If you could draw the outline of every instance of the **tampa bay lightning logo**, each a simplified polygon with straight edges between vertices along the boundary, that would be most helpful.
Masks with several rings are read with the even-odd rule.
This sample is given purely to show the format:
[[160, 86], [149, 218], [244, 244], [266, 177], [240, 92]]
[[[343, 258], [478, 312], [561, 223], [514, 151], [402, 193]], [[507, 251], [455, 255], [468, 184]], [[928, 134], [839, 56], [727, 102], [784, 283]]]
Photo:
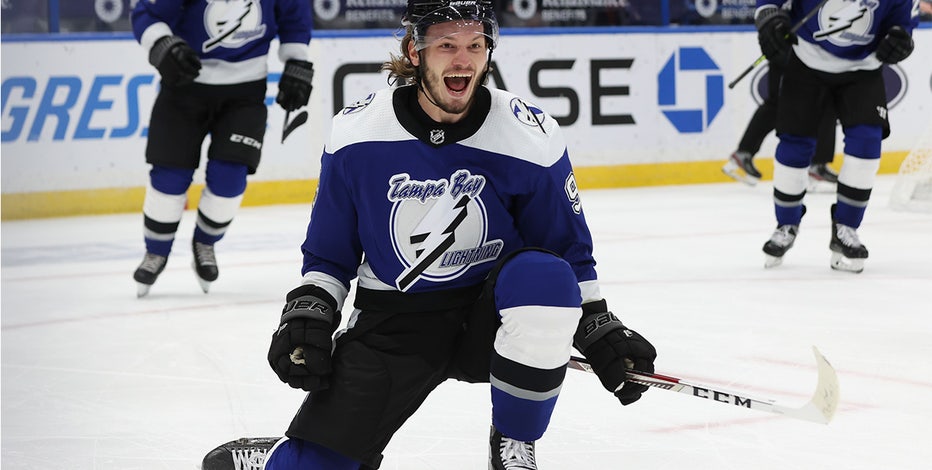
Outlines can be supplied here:
[[367, 107], [373, 100], [375, 96], [375, 93], [370, 93], [367, 97], [357, 101], [343, 108], [342, 113], [345, 115], [357, 112]]
[[837, 46], [843, 47], [853, 45], [869, 44], [875, 36], [870, 31], [875, 19], [875, 11], [879, 5], [879, 0], [829, 0], [818, 13], [819, 30], [813, 33], [813, 38], [819, 41], [825, 40]]
[[404, 267], [394, 283], [400, 291], [407, 291], [420, 279], [438, 282], [454, 279], [464, 274], [470, 266], [498, 259], [504, 245], [501, 240], [486, 241], [488, 226], [488, 216], [480, 195], [486, 181], [484, 176], [471, 174], [467, 169], [456, 170], [450, 177], [436, 180], [414, 180], [406, 173], [395, 174], [389, 179], [387, 197], [393, 205], [390, 221], [392, 245], [398, 259]]
[[259, 0], [208, 0], [204, 15], [204, 26], [209, 38], [202, 45], [203, 52], [208, 52], [218, 47], [236, 48], [265, 35], [266, 26], [262, 21], [262, 11]]
[[544, 133], [543, 123], [546, 117], [544, 113], [540, 108], [533, 106], [518, 98], [513, 98], [510, 103], [510, 108], [513, 114], [518, 121], [525, 125], [537, 127]]

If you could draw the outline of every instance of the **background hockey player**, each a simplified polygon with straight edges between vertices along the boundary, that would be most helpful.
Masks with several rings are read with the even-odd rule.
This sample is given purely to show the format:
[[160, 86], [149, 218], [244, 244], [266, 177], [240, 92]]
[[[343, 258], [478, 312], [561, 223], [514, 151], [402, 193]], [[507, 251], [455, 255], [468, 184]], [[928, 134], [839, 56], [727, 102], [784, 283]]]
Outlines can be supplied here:
[[[722, 171], [729, 177], [754, 187], [762, 176], [753, 160], [767, 135], [775, 129], [777, 110], [777, 99], [784, 63], [768, 63], [767, 82], [767, 95], [751, 117], [735, 151], [730, 155]], [[835, 145], [836, 119], [834, 110], [829, 107], [823, 111], [822, 117], [819, 123], [816, 147], [812, 162], [809, 167], [810, 191], [819, 188], [823, 182], [834, 191], [838, 176], [828, 165], [834, 161]]]
[[276, 101], [289, 112], [307, 104], [311, 90], [312, 65], [307, 59], [312, 26], [310, 6], [308, 0], [140, 0], [132, 13], [134, 35], [148, 53], [149, 61], [161, 74], [161, 88], [154, 104], [149, 125], [146, 160], [151, 166], [143, 209], [146, 255], [134, 275], [140, 296], [146, 295], [166, 265], [186, 203], [186, 193], [201, 159], [201, 148], [207, 134], [211, 135], [206, 164], [206, 186], [197, 205], [198, 212], [192, 242], [193, 266], [205, 293], [219, 274], [213, 245], [223, 237], [239, 208], [247, 183], [247, 175], [254, 173], [259, 165], [267, 116], [266, 104], [267, 58], [271, 41], [277, 36], [281, 42], [277, 55], [285, 64]]
[[[626, 360], [637, 369], [653, 371], [654, 347], [611, 314], [599, 292], [591, 241], [561, 129], [553, 118], [513, 94], [484, 86], [498, 39], [498, 24], [488, 0], [411, 0], [406, 11], [400, 53], [383, 66], [399, 86], [379, 91], [337, 113], [323, 156], [318, 190], [303, 246], [303, 284], [290, 292], [267, 356], [281, 381], [310, 392], [286, 432], [286, 438], [270, 451], [267, 470], [378, 468], [388, 441], [437, 386], [449, 378], [490, 385], [492, 420], [490, 436], [490, 468], [536, 469], [534, 446], [547, 428], [559, 394], [573, 345], [587, 356], [604, 386], [626, 405], [639, 399], [646, 387], [625, 381]], [[332, 340], [352, 280], [358, 277], [354, 308], [346, 328]]]
[[[781, 0], [759, 0], [755, 18], [761, 49], [769, 61], [787, 63], [778, 99], [776, 132], [779, 138], [774, 171], [774, 197], [777, 228], [764, 246], [767, 267], [778, 266], [786, 252], [794, 244], [805, 209], [803, 202], [807, 186], [807, 169], [812, 161], [820, 116], [828, 103], [833, 104], [844, 133], [844, 161], [838, 178], [836, 203], [831, 208], [832, 234], [830, 244], [832, 269], [861, 273], [868, 251], [859, 239], [857, 231], [862, 222], [880, 163], [881, 142], [889, 133], [885, 91], [881, 69], [882, 63], [896, 63], [908, 57], [913, 50], [912, 31], [918, 24], [918, 0], [827, 0], [794, 0], [789, 11], [780, 8]], [[793, 26], [816, 7], [821, 9], [794, 33], [789, 33]]]

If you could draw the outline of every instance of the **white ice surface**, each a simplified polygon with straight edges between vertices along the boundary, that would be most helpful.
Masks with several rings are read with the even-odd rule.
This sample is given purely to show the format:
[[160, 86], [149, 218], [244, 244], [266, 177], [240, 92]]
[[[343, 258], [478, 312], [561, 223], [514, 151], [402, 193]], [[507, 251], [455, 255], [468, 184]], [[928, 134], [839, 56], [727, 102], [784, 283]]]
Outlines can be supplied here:
[[[886, 203], [893, 177], [880, 177], [860, 235], [871, 251], [863, 274], [833, 272], [829, 267], [829, 207], [835, 195], [818, 193], [807, 196], [808, 210], [796, 244], [779, 268], [764, 270], [761, 247], [774, 228], [770, 183], [752, 189], [736, 183], [583, 192], [583, 204], [594, 236], [603, 295], [627, 324], [649, 338], [658, 349], [657, 371], [797, 406], [807, 402], [817, 376], [810, 346], [816, 345], [839, 372], [841, 403], [833, 423], [818, 425], [654, 389], [636, 404], [623, 408], [591, 375], [570, 370], [548, 432], [538, 444], [538, 461], [542, 469], [932, 469], [932, 216], [891, 211]], [[190, 267], [190, 238], [194, 214], [186, 212], [169, 265], [147, 298], [137, 299], [131, 274], [143, 255], [140, 214], [2, 222], [2, 469], [51, 470], [195, 469], [210, 448], [237, 437], [281, 435], [304, 396], [280, 383], [266, 364], [266, 349], [286, 292], [299, 283], [300, 255], [308, 206], [244, 207], [217, 251], [222, 275], [206, 295], [201, 292]], [[382, 469], [485, 469], [489, 420], [488, 386], [449, 382], [441, 386], [401, 430], [386, 451]]]

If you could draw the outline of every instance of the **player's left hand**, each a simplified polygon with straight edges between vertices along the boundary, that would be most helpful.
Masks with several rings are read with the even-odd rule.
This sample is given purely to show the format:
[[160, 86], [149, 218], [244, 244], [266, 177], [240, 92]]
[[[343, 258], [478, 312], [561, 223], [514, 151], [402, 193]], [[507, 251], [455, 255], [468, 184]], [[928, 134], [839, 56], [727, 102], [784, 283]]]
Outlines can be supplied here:
[[893, 26], [879, 43], [876, 51], [876, 55], [879, 60], [885, 63], [892, 64], [897, 63], [907, 58], [912, 52], [914, 48], [914, 42], [911, 36], [900, 26]]
[[624, 326], [616, 316], [608, 311], [606, 302], [602, 300], [583, 304], [583, 316], [574, 338], [574, 346], [585, 355], [605, 388], [613, 393], [624, 406], [636, 402], [649, 387], [643, 385], [626, 381], [626, 369], [631, 368], [641, 372], [654, 373], [654, 362], [657, 354], [654, 346], [638, 333]]
[[307, 104], [312, 90], [312, 81], [314, 73], [312, 62], [297, 60], [292, 59], [287, 61], [279, 82], [276, 101], [285, 111], [294, 111]]

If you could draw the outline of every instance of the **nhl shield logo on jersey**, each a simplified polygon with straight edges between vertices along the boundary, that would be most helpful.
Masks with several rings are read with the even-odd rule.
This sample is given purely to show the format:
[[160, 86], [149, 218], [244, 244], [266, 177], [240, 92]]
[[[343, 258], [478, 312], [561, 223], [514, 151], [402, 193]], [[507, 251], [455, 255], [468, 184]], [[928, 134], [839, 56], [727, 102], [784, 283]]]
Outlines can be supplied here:
[[826, 40], [835, 45], [841, 47], [864, 44], [869, 44], [875, 36], [871, 32], [871, 27], [875, 20], [875, 11], [879, 5], [878, 0], [829, 0], [819, 12], [818, 17], [820, 30], [813, 33], [813, 38], [817, 40]]
[[389, 182], [388, 198], [393, 204], [390, 223], [392, 244], [396, 254], [404, 268], [396, 280], [396, 288], [405, 292], [420, 279], [440, 282], [454, 279], [464, 274], [470, 266], [494, 260], [500, 256], [503, 246], [502, 240], [486, 240], [488, 229], [488, 216], [480, 194], [485, 185], [485, 176], [472, 174], [467, 170], [461, 169], [454, 172], [449, 179], [415, 181], [406, 173], [394, 175]]
[[445, 139], [445, 135], [444, 130], [440, 129], [431, 129], [430, 132], [430, 142], [435, 145], [438, 145], [443, 143]]
[[253, 40], [263, 37], [266, 32], [266, 25], [262, 23], [262, 10], [258, 0], [209, 0], [204, 13], [204, 24], [209, 37], [202, 45], [203, 52], [208, 52], [218, 47], [237, 48]]

